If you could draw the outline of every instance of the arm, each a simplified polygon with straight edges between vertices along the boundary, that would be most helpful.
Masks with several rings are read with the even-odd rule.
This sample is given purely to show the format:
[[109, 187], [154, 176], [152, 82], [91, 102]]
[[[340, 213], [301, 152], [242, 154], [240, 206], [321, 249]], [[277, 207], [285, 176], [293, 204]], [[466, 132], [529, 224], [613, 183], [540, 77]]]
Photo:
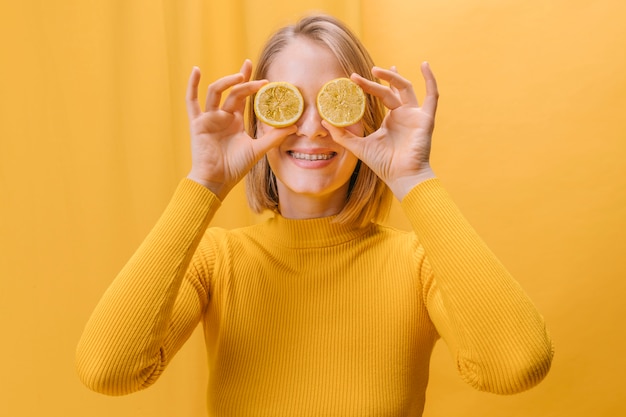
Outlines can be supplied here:
[[[207, 94], [205, 111], [201, 110], [198, 101], [199, 68], [193, 68], [189, 81], [186, 98], [191, 136], [192, 167], [187, 179], [181, 182], [170, 204], [152, 231], [105, 293], [89, 321], [77, 348], [77, 368], [82, 381], [94, 390], [114, 395], [130, 393], [152, 384], [197, 325], [208, 299], [209, 277], [196, 274], [194, 268], [189, 266], [210, 220], [221, 201], [262, 155], [293, 131], [294, 127], [273, 130], [262, 137], [254, 140], [244, 131], [243, 114], [246, 98], [260, 88], [266, 81], [250, 81], [251, 61], [245, 61], [240, 72], [221, 78], [210, 85]], [[228, 93], [222, 103], [222, 96], [230, 89]]]
[[553, 346], [546, 329], [544, 321], [527, 295], [467, 222], [436, 178], [416, 186], [403, 200], [402, 205], [424, 248], [432, 272], [423, 278], [424, 297], [431, 319], [448, 346], [456, 362], [457, 368], [462, 378], [476, 389], [502, 394], [509, 394], [526, 390], [539, 383], [549, 371], [553, 354]]
[[542, 319], [527, 296], [467, 222], [439, 183], [429, 164], [432, 136], [439, 94], [435, 78], [428, 64], [424, 63], [421, 68], [426, 87], [426, 97], [420, 107], [410, 82], [399, 75], [395, 69], [387, 70], [375, 67], [372, 71], [374, 75], [389, 83], [387, 87], [354, 74], [351, 78], [367, 92], [379, 98], [389, 110], [379, 129], [366, 137], [360, 138], [345, 130], [325, 124], [336, 141], [351, 151], [371, 168], [387, 184], [403, 206], [423, 247], [432, 272], [424, 280], [426, 302], [431, 318], [456, 358], [459, 371], [465, 380], [478, 389], [501, 393], [510, 393], [527, 389], [540, 381], [549, 371], [553, 350]]
[[122, 395], [142, 389], [154, 383], [172, 358], [191, 334], [199, 321], [208, 299], [208, 277], [197, 276], [189, 265], [206, 227], [220, 203], [215, 196], [203, 187], [185, 178], [180, 184], [167, 208], [153, 229], [104, 294], [88, 322], [78, 345], [76, 360], [78, 373], [85, 385], [96, 391], [112, 395]]

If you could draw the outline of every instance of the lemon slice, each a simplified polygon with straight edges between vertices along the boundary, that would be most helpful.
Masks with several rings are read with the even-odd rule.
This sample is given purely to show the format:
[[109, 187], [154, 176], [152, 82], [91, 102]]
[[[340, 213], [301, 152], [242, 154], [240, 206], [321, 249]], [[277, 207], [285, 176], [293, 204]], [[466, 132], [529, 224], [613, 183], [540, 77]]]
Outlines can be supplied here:
[[358, 122], [363, 116], [365, 109], [365, 95], [360, 86], [347, 78], [340, 78], [329, 81], [325, 84], [319, 92], [317, 96], [317, 106], [320, 116], [331, 124], [338, 127], [344, 127], [352, 125]]
[[304, 101], [302, 96], [297, 87], [290, 83], [286, 82], [270, 82], [262, 87], [256, 94], [254, 102], [254, 111], [258, 119], [264, 123], [274, 127], [285, 127], [294, 124], [300, 117], [303, 111]]

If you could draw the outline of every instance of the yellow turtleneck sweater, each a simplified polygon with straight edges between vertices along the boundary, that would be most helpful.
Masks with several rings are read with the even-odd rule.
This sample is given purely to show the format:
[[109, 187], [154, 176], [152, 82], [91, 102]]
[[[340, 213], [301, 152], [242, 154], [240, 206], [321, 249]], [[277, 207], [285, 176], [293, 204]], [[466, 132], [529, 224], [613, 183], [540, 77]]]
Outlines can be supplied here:
[[523, 391], [538, 383], [549, 371], [553, 350], [543, 320], [527, 296], [471, 228], [436, 179], [417, 185], [401, 202], [415, 232], [405, 232], [374, 224], [357, 229], [332, 223], [332, 218], [289, 220], [278, 215], [264, 223], [231, 231], [206, 227], [221, 203], [212, 193], [187, 178], [182, 181], [160, 220], [105, 294], [88, 323], [77, 350], [77, 368], [85, 385], [104, 394], [119, 395], [139, 390], [153, 384], [199, 322], [203, 323], [209, 364], [208, 409], [209, 416], [378, 416], [401, 417], [422, 415], [431, 351], [440, 335], [449, 346], [462, 379], [477, 389], [505, 394]]

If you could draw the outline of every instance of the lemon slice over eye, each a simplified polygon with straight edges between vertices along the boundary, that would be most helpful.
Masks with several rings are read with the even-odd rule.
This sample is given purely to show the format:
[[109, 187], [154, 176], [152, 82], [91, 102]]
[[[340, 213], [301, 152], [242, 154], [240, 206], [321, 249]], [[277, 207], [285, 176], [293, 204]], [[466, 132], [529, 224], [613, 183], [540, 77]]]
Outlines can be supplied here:
[[273, 127], [284, 127], [292, 125], [299, 119], [302, 114], [304, 105], [303, 97], [297, 87], [290, 83], [286, 82], [270, 82], [262, 87], [256, 94], [254, 101], [254, 111], [258, 119], [264, 123]]
[[352, 125], [358, 122], [363, 116], [365, 109], [365, 95], [361, 87], [348, 78], [339, 78], [330, 81], [325, 84], [319, 92], [317, 96], [317, 105], [318, 111], [321, 117], [332, 125], [339, 127], [344, 127]]

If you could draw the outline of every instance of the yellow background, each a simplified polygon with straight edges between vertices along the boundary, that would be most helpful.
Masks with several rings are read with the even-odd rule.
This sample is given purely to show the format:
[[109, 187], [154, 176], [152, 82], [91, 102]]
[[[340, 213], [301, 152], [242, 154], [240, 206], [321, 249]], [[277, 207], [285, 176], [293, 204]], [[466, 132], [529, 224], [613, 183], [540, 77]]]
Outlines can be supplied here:
[[[2, 0], [0, 11], [0, 207], [0, 417], [55, 416], [204, 416], [205, 358], [197, 332], [154, 388], [128, 397], [114, 398], [92, 393], [80, 384], [74, 372], [73, 353], [83, 325], [101, 294], [157, 218], [189, 164], [184, 88], [192, 64], [203, 68], [202, 91], [211, 79], [236, 71], [245, 57], [254, 58], [270, 31], [312, 9], [327, 11], [348, 22], [361, 36], [380, 66], [396, 65], [424, 93], [417, 65], [423, 60], [430, 61], [440, 84], [441, 98], [433, 152], [433, 166], [472, 223], [527, 290], [545, 316], [558, 348], [551, 373], [541, 386], [511, 398], [476, 392], [461, 382], [445, 349], [439, 343], [434, 356], [425, 416], [485, 417], [496, 416], [624, 416], [623, 377], [625, 372], [626, 190], [626, 3], [621, 0], [438, 0], [217, 1], [183, 0]], [[214, 223], [231, 228], [258, 220], [247, 211], [241, 186], [227, 198]], [[396, 205], [389, 223], [405, 228], [407, 224]]]

